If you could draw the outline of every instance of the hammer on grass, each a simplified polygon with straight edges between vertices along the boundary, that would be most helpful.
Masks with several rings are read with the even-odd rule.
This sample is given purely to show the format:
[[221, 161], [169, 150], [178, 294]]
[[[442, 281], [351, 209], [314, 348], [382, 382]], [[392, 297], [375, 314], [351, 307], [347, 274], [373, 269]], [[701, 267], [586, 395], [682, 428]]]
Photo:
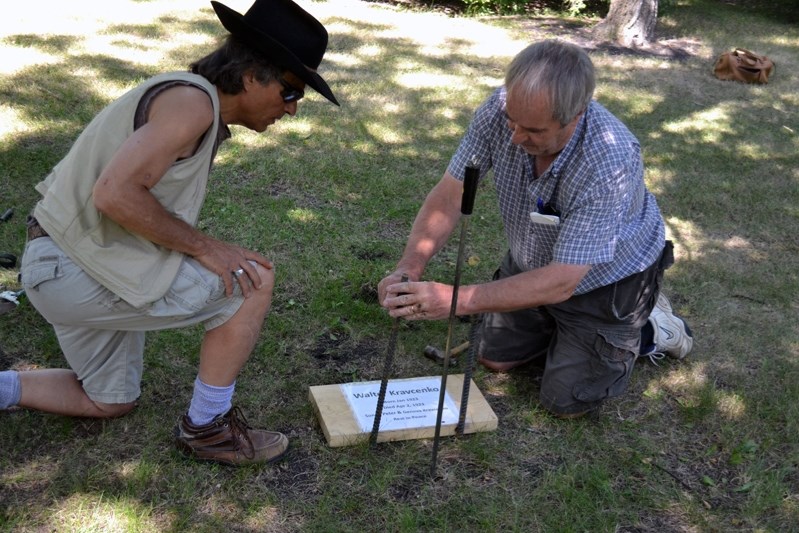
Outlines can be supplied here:
[[[431, 345], [427, 345], [424, 349], [423, 354], [426, 357], [440, 364], [444, 364], [445, 352]], [[467, 341], [451, 349], [450, 353], [450, 357], [455, 357], [469, 347], [469, 341]], [[454, 365], [456, 362], [454, 359], [450, 361], [450, 365]]]

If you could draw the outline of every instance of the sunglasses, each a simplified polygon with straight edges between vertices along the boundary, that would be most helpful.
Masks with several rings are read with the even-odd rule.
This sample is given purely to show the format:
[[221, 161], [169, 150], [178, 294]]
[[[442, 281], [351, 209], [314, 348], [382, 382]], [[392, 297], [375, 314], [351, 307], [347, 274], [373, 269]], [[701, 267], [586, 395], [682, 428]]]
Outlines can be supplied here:
[[295, 102], [299, 100], [304, 97], [304, 90], [296, 88], [290, 84], [281, 77], [279, 80], [284, 89], [280, 93], [284, 103], [288, 103]]

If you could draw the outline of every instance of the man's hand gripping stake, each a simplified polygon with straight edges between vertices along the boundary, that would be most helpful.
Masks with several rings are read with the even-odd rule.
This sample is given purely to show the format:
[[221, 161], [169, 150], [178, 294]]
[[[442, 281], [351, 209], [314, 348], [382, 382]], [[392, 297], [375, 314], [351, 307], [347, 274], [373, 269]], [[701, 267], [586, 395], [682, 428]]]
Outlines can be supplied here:
[[[457, 301], [460, 282], [461, 267], [463, 260], [466, 233], [468, 225], [468, 219], [472, 212], [479, 178], [479, 169], [474, 162], [466, 167], [461, 203], [461, 228], [455, 275], [449, 318], [449, 325], [444, 356], [438, 408], [433, 447], [431, 470], [431, 477], [435, 477], [437, 457], [446, 391], [447, 373], [450, 362], [453, 328], [456, 318]], [[466, 408], [462, 404], [461, 411]]]

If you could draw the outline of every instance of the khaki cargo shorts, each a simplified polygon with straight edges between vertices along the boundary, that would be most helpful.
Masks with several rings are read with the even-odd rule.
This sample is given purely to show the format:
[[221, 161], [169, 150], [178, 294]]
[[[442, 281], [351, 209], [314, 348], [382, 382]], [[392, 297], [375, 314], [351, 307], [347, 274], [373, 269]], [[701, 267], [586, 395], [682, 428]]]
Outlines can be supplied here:
[[189, 257], [185, 259], [169, 291], [160, 299], [141, 308], [135, 308], [94, 280], [77, 265], [47, 236], [27, 242], [21, 265], [22, 284], [31, 303], [54, 328], [63, 353], [69, 365], [76, 373], [86, 393], [92, 400], [105, 403], [130, 403], [139, 397], [143, 363], [145, 332], [203, 324], [207, 331], [224, 323], [237, 312], [244, 300], [238, 283], [233, 296], [228, 298], [221, 278]]

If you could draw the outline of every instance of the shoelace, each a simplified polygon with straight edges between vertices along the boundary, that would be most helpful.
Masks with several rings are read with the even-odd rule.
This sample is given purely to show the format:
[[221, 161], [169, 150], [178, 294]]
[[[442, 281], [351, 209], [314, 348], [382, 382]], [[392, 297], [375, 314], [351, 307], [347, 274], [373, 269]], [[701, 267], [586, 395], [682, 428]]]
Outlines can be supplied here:
[[234, 438], [245, 441], [249, 445], [248, 449], [243, 450], [245, 455], [248, 459], [252, 459], [254, 456], [254, 447], [247, 431], [250, 427], [245, 417], [239, 408], [236, 406], [231, 409], [228, 420], [229, 425]]
[[657, 362], [665, 358], [666, 354], [663, 352], [656, 351], [652, 351], [641, 355], [638, 357], [647, 357], [654, 366], [659, 366]]

